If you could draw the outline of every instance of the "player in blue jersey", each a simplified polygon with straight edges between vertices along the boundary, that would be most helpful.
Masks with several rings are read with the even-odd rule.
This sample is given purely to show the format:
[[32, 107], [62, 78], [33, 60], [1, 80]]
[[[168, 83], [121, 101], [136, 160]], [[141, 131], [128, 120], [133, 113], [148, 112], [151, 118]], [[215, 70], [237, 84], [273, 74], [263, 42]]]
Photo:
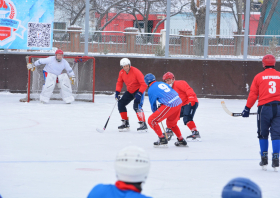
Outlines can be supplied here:
[[116, 158], [115, 163], [116, 175], [118, 180], [114, 185], [106, 184], [108, 185], [103, 184], [99, 184], [94, 187], [89, 194], [87, 198], [151, 198], [141, 194], [142, 189], [142, 185], [145, 181], [148, 175], [150, 167], [150, 160], [148, 154], [141, 148], [134, 146], [130, 146], [121, 150], [118, 154]]
[[[187, 146], [187, 143], [183, 137], [182, 138], [181, 132], [177, 124], [177, 123], [180, 118], [180, 114], [181, 110], [182, 102], [177, 92], [171, 88], [168, 84], [161, 82], [157, 82], [153, 74], [149, 73], [144, 78], [145, 82], [149, 87], [148, 93], [151, 106], [153, 113], [148, 119], [148, 123], [153, 130], [155, 131], [159, 138], [158, 142], [154, 142], [154, 146], [157, 147], [161, 145], [167, 146], [168, 142], [166, 138], [162, 133], [161, 129], [158, 123], [164, 121], [162, 120], [167, 119], [166, 121], [167, 127], [171, 129], [175, 134], [177, 136], [178, 142], [174, 142], [176, 146]], [[157, 100], [162, 105], [157, 109]]]

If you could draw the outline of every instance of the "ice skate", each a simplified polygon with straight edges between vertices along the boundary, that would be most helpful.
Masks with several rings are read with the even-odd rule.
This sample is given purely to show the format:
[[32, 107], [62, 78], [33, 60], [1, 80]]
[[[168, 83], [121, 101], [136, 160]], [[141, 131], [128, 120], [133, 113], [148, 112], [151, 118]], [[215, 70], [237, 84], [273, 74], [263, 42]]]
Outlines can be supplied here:
[[154, 142], [154, 147], [158, 148], [161, 147], [168, 147], [168, 139], [167, 141], [166, 137], [161, 137], [163, 138], [158, 138], [160, 139], [156, 142]]
[[168, 141], [170, 141], [173, 135], [174, 135], [171, 129], [170, 128], [166, 128], [166, 132], [168, 139]]
[[268, 160], [268, 153], [267, 152], [263, 152], [261, 156], [261, 162], [258, 164], [263, 167], [262, 168], [265, 172], [267, 170]]
[[184, 138], [181, 140], [180, 140], [177, 138], [178, 141], [174, 143], [176, 145], [174, 146], [181, 147], [188, 147], [187, 143]]
[[147, 124], [144, 122], [141, 121], [139, 122], [140, 126], [138, 129], [137, 127], [137, 131], [142, 132], [147, 132], [148, 130]]
[[278, 172], [279, 162], [279, 153], [273, 153], [272, 163], [272, 167], [273, 167], [275, 172]]
[[121, 132], [125, 132], [129, 131], [129, 127], [130, 127], [129, 125], [129, 121], [127, 120], [123, 120], [122, 118], [121, 122], [122, 120], [122, 126], [121, 124], [118, 128], [120, 133]]
[[187, 136], [186, 140], [189, 142], [194, 142], [201, 141], [201, 137], [198, 131], [192, 131], [192, 135], [188, 136]]

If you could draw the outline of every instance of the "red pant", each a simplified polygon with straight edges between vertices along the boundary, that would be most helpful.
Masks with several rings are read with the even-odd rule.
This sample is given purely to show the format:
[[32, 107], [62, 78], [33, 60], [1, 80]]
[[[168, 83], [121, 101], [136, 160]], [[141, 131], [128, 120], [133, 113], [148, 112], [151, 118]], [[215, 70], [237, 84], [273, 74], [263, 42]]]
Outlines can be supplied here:
[[171, 129], [176, 135], [179, 139], [181, 137], [181, 133], [179, 128], [177, 125], [178, 120], [180, 119], [181, 105], [179, 105], [176, 107], [169, 107], [164, 105], [160, 105], [162, 106], [156, 110], [148, 119], [148, 123], [151, 128], [156, 132], [159, 137], [163, 137], [161, 136], [163, 135], [160, 127], [158, 124], [160, 122], [164, 120], [164, 119], [168, 119], [166, 121], [167, 127]]

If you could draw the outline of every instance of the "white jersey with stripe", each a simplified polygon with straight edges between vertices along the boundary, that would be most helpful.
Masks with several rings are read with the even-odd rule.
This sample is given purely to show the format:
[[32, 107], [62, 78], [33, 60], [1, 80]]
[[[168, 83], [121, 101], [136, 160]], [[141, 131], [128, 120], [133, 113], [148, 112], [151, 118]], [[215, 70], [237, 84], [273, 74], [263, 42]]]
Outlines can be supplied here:
[[64, 59], [62, 58], [61, 62], [59, 62], [57, 61], [55, 56], [51, 56], [47, 58], [38, 59], [40, 60], [35, 61], [34, 65], [35, 67], [40, 65], [45, 64], [45, 66], [43, 70], [49, 73], [51, 73], [57, 75], [57, 76], [61, 74], [64, 68], [70, 77], [74, 76], [74, 73], [68, 62]]

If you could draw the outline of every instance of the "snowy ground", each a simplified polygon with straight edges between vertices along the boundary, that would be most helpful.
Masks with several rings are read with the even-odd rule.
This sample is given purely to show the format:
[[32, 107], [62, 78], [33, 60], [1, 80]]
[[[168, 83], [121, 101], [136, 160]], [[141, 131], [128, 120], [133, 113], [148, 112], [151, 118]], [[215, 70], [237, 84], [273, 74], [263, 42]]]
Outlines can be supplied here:
[[[168, 148], [154, 148], [152, 143], [158, 139], [154, 132], [150, 129], [148, 133], [138, 133], [136, 129], [138, 125], [136, 116], [132, 108], [132, 103], [127, 107], [130, 120], [131, 131], [126, 133], [117, 132], [117, 127], [120, 123], [120, 117], [116, 108], [105, 133], [96, 133], [96, 127], [102, 128], [108, 117], [115, 102], [113, 96], [97, 95], [95, 103], [76, 102], [70, 105], [65, 104], [61, 101], [53, 101], [49, 104], [43, 105], [38, 102], [22, 103], [17, 101], [24, 96], [20, 94], [0, 93], [0, 135], [1, 139], [0, 150], [0, 193], [3, 198], [86, 198], [92, 187], [99, 183], [114, 183], [116, 180], [114, 168], [114, 160], [117, 153], [121, 148], [130, 145], [137, 145], [144, 148], [150, 154], [151, 164], [150, 174], [144, 187], [143, 194], [159, 198], [184, 197], [199, 198], [220, 197], [223, 186], [231, 179], [237, 177], [246, 177], [256, 182], [261, 187], [264, 198], [280, 198], [279, 186], [280, 180], [280, 173], [272, 172], [270, 156], [268, 171], [262, 171], [258, 164], [260, 160], [258, 141], [256, 131], [256, 116], [251, 116], [247, 119], [231, 117], [224, 112], [220, 104], [221, 100], [215, 99], [199, 99], [200, 104], [196, 114], [195, 120], [202, 137], [203, 142], [189, 142], [189, 148], [178, 148], [174, 146], [175, 138], [170, 141]], [[241, 112], [245, 104], [245, 100], [225, 100], [226, 104], [231, 111]], [[148, 98], [145, 98], [144, 110], [147, 118], [151, 113]], [[179, 125], [184, 137], [191, 133], [180, 120]], [[251, 112], [256, 112], [255, 105]]]

